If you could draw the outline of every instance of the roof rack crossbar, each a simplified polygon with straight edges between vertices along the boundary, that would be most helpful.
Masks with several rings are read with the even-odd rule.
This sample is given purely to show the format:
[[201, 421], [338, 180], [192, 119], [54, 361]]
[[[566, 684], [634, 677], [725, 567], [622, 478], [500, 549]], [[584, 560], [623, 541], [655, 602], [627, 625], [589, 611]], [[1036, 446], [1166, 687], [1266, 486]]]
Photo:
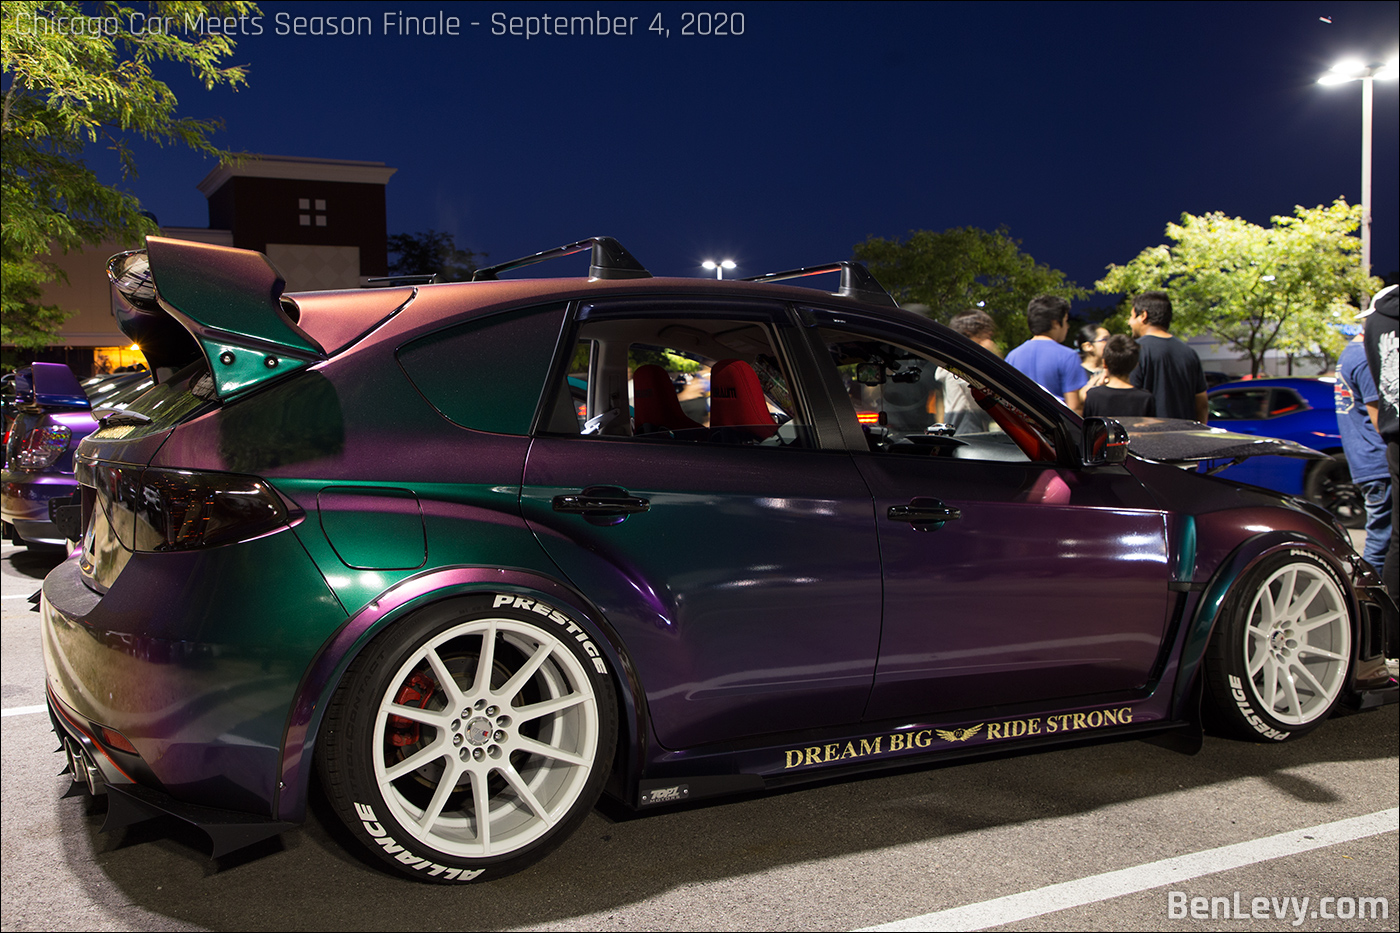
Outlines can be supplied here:
[[426, 274], [413, 274], [393, 275], [381, 277], [371, 277], [365, 280], [362, 287], [371, 288], [380, 288], [434, 284], [438, 273], [428, 273]]
[[488, 281], [497, 279], [499, 273], [523, 267], [547, 260], [574, 254], [591, 247], [592, 253], [589, 276], [596, 279], [627, 279], [651, 277], [651, 273], [613, 237], [595, 236], [514, 260], [477, 270], [473, 276], [472, 281]]
[[897, 303], [862, 263], [851, 261], [839, 261], [825, 264], [750, 277], [743, 280], [767, 283], [839, 271], [841, 273], [839, 286], [835, 294], [869, 302], [898, 307]]

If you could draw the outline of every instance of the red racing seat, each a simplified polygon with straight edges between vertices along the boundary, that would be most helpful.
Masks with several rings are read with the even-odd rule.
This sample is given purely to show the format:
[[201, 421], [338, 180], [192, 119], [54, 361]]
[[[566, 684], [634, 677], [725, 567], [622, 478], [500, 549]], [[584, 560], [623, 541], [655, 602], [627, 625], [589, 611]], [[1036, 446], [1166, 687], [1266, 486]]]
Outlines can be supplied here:
[[769, 411], [762, 388], [756, 373], [748, 363], [737, 359], [725, 359], [714, 364], [711, 371], [710, 423], [712, 428], [731, 428], [748, 439], [763, 440], [775, 435], [779, 427]]
[[681, 407], [671, 380], [663, 368], [655, 364], [644, 364], [636, 369], [633, 375], [634, 434], [641, 434], [664, 430], [675, 431], [704, 429], [702, 425], [685, 415]]

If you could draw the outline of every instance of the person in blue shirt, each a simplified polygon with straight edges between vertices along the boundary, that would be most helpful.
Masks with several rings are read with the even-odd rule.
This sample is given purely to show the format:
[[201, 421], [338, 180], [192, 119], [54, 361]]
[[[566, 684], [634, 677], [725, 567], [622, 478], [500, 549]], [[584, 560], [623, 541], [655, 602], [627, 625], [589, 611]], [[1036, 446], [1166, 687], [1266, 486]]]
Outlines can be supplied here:
[[1069, 332], [1069, 303], [1065, 299], [1049, 295], [1039, 295], [1029, 303], [1026, 314], [1032, 338], [1011, 351], [1005, 361], [1035, 381], [1078, 414], [1082, 409], [1082, 397], [1079, 390], [1088, 382], [1088, 374], [1081, 364], [1078, 353], [1063, 343]]
[[1338, 427], [1352, 480], [1364, 495], [1366, 506], [1366, 537], [1362, 556], [1378, 571], [1382, 568], [1393, 531], [1391, 488], [1392, 481], [1386, 458], [1386, 448], [1377, 428], [1379, 413], [1379, 393], [1366, 358], [1362, 335], [1358, 334], [1345, 348], [1338, 360], [1334, 396]]

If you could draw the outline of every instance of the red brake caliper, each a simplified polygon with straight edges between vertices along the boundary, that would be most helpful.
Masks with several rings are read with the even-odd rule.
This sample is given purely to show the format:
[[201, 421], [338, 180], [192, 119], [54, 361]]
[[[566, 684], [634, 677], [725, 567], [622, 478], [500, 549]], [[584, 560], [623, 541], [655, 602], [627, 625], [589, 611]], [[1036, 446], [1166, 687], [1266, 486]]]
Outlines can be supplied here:
[[[406, 706], [414, 706], [425, 708], [435, 689], [435, 683], [430, 679], [420, 674], [413, 674], [401, 689], [395, 699], [395, 703]], [[413, 745], [419, 741], [420, 725], [404, 717], [396, 715], [389, 715], [389, 740], [391, 745], [398, 747]]]

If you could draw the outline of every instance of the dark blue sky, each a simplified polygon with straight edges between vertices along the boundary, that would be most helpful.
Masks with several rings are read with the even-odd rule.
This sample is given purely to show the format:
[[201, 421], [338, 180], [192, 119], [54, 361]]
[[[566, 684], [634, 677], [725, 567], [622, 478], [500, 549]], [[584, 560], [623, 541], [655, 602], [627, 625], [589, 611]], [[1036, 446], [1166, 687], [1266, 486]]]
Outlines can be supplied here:
[[[911, 229], [1006, 225], [1027, 252], [1084, 285], [1164, 238], [1164, 226], [1186, 212], [1222, 211], [1259, 223], [1303, 205], [1360, 200], [1361, 86], [1319, 87], [1314, 80], [1347, 54], [1379, 62], [1396, 54], [1400, 6], [1394, 3], [1170, 3], [708, 4], [688, 9], [742, 13], [743, 36], [680, 36], [685, 5], [594, 2], [581, 4], [262, 3], [264, 35], [240, 38], [233, 61], [250, 65], [247, 88], [209, 92], [171, 71], [183, 114], [223, 118], [219, 144], [249, 152], [382, 161], [399, 169], [388, 185], [389, 232], [449, 230], [460, 244], [501, 261], [592, 234], [613, 234], [657, 274], [699, 275], [704, 257], [733, 257], [740, 276], [849, 257], [853, 245], [871, 235], [899, 237]], [[133, 190], [165, 225], [207, 225], [206, 203], [194, 187], [213, 164], [182, 151], [143, 146]], [[1376, 84], [1373, 271], [1382, 275], [1400, 267], [1396, 83]], [[638, 17], [632, 36], [493, 36], [491, 15], [592, 14]], [[374, 34], [354, 37], [276, 35], [278, 15], [370, 16]], [[382, 14], [431, 15], [440, 9], [463, 20], [460, 36], [385, 36]], [[659, 11], [670, 38], [646, 30]]]

